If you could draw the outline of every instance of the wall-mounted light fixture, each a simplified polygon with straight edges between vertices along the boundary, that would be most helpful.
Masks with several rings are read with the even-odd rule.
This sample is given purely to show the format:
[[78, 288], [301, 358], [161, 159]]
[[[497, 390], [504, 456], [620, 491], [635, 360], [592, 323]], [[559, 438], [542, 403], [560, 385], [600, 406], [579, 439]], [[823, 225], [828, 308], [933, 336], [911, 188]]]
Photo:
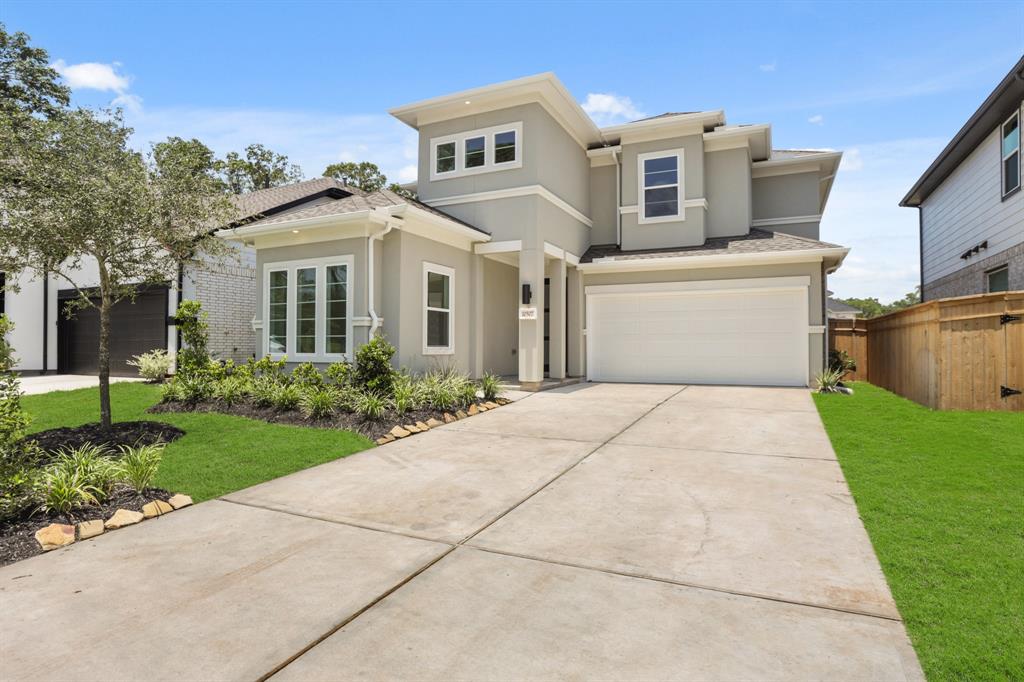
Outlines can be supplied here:
[[531, 288], [529, 283], [523, 283], [522, 286], [522, 304], [526, 305], [530, 303], [532, 299], [532, 295]]

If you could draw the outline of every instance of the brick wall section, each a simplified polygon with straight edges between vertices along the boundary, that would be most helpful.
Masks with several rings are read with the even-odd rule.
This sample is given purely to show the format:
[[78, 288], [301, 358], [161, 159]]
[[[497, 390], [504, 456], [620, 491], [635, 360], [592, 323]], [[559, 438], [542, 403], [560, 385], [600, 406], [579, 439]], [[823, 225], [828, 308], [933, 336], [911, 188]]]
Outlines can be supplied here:
[[214, 358], [222, 360], [232, 359], [236, 362], [243, 362], [256, 352], [256, 338], [252, 326], [256, 303], [256, 269], [247, 265], [235, 264], [209, 265], [190, 273], [190, 279], [194, 282], [197, 298], [208, 313], [209, 329], [209, 351]]
[[924, 283], [924, 299], [928, 301], [936, 299], [981, 294], [986, 292], [986, 271], [1008, 264], [1009, 286], [1010, 291], [1024, 290], [1024, 242], [994, 255], [982, 258], [976, 256], [968, 261], [965, 267], [951, 274], [934, 281]]

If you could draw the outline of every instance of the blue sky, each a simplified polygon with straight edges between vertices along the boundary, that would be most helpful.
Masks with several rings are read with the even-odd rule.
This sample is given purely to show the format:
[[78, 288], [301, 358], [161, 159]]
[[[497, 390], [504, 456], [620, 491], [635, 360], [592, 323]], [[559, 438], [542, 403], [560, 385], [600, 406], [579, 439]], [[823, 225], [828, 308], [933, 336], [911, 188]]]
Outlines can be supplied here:
[[854, 247], [843, 268], [829, 282], [838, 296], [876, 296], [887, 302], [918, 284], [917, 211], [896, 206], [899, 199], [1024, 51], [1024, 2], [841, 3], [512, 3], [154, 2], [112, 3], [3, 0], [0, 20], [46, 49], [74, 88], [75, 102], [86, 105], [122, 104], [140, 146], [172, 135], [197, 136], [221, 154], [257, 141], [289, 155], [311, 177], [335, 160], [373, 160], [394, 180], [410, 180], [416, 157], [414, 132], [387, 116], [386, 109], [415, 100], [549, 70], [604, 124], [667, 111], [725, 108], [729, 123], [771, 123], [776, 148], [836, 148], [846, 152], [822, 226], [822, 239]]

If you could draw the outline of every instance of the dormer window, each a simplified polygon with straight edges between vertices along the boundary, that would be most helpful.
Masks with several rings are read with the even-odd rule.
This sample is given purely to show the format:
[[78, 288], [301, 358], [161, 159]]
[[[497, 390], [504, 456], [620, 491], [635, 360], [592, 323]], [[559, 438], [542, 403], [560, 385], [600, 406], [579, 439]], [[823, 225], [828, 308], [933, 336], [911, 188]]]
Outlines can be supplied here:
[[1002, 193], [1003, 198], [1021, 188], [1021, 145], [1020, 112], [1016, 112], [1001, 126]]
[[683, 149], [664, 152], [653, 152], [638, 155], [639, 202], [640, 206], [638, 223], [650, 223], [685, 220], [685, 216], [682, 212], [683, 194]]
[[432, 181], [483, 173], [522, 168], [522, 122], [515, 122], [493, 127], [433, 138], [430, 142], [431, 156], [430, 177]]

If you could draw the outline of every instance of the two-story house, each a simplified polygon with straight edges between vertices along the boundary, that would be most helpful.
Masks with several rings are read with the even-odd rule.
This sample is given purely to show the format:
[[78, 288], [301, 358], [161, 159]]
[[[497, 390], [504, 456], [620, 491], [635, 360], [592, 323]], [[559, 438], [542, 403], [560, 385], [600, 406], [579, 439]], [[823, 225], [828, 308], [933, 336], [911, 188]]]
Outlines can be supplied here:
[[486, 371], [515, 376], [525, 387], [538, 386], [545, 376], [617, 381], [806, 385], [825, 362], [825, 278], [841, 264], [848, 249], [819, 240], [819, 225], [841, 156], [838, 152], [772, 150], [770, 125], [727, 125], [723, 111], [675, 113], [599, 129], [555, 76], [547, 73], [405, 105], [389, 112], [419, 132], [418, 202], [384, 191], [341, 198], [220, 233], [255, 249], [257, 264], [257, 333], [261, 354], [320, 363], [352, 358], [354, 348], [380, 331], [397, 347], [396, 365], [416, 370], [450, 362], [477, 376]]
[[1024, 289], [1024, 194], [1021, 190], [1022, 170], [1021, 127], [1024, 123], [1024, 61], [1022, 57], [943, 150], [901, 201], [900, 206], [919, 208], [921, 288], [922, 300]]

